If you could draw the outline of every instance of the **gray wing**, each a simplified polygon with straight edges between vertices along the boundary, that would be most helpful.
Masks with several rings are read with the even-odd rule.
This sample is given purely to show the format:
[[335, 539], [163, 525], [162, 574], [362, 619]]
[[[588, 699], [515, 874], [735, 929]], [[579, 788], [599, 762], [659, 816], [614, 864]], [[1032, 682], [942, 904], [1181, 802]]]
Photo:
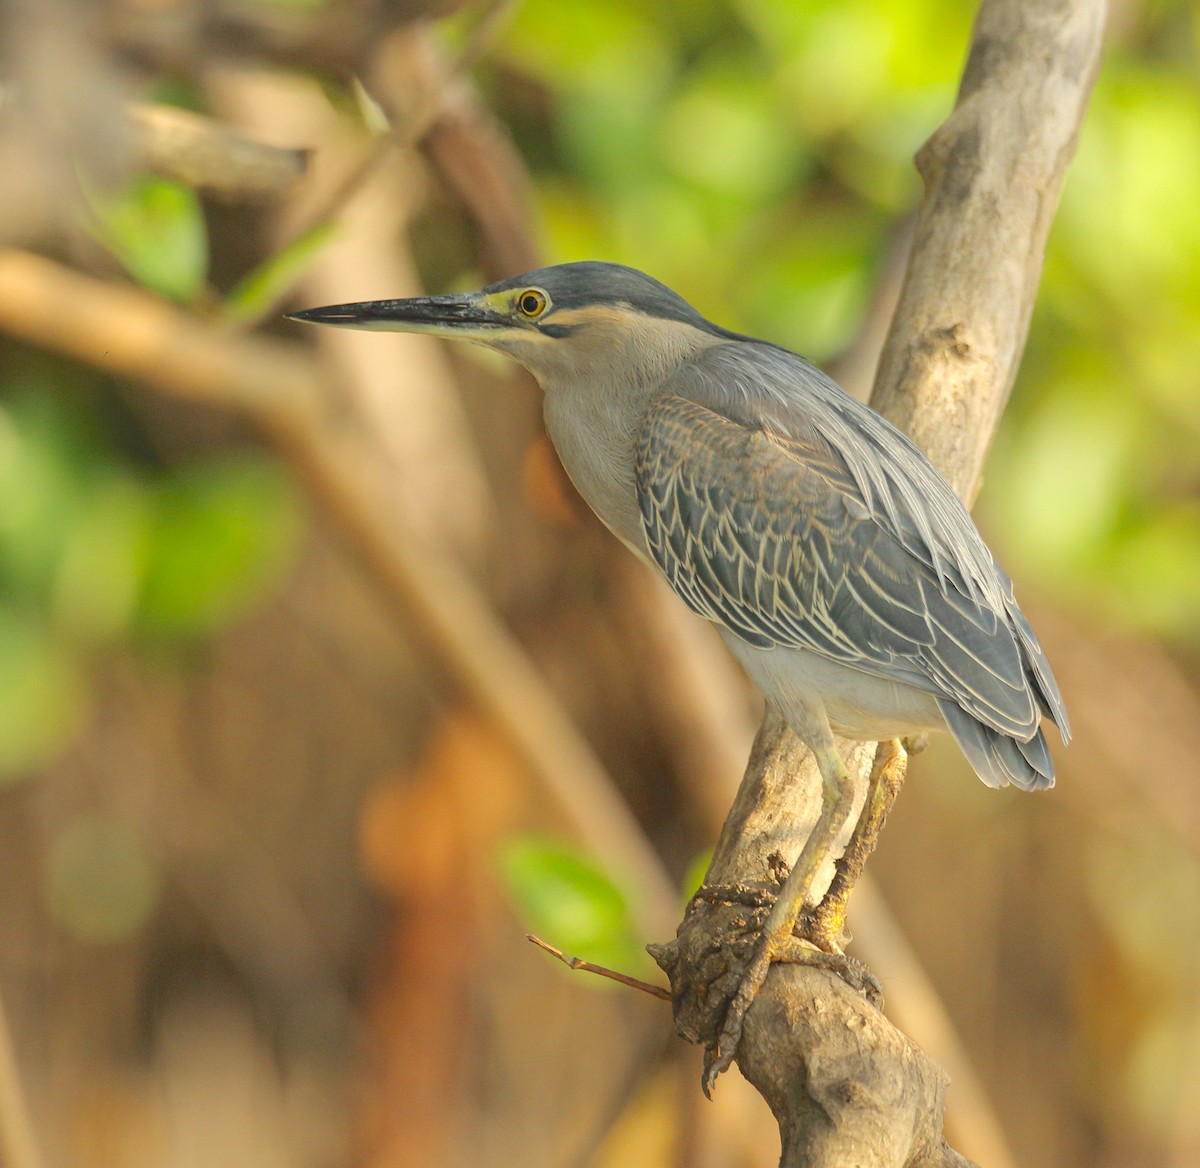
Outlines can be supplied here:
[[[636, 466], [637, 487], [648, 547], [673, 588], [697, 614], [723, 625], [752, 646], [803, 648], [881, 677], [916, 686], [955, 703], [986, 726], [1025, 741], [1036, 733], [1039, 715], [1016, 632], [952, 559], [904, 547], [904, 532], [886, 520], [886, 512], [864, 493], [844, 457], [817, 434], [796, 426], [788, 436], [740, 422], [686, 397], [667, 396], [654, 405], [641, 430]], [[986, 580], [993, 594], [1008, 578]]]

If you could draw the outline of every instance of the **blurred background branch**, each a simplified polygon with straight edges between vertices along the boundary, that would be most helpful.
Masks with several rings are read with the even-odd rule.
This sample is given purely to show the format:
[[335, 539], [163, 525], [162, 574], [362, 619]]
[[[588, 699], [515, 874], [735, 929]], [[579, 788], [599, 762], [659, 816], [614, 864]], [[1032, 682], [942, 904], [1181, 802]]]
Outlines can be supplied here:
[[[128, 1166], [196, 1158], [228, 1164], [771, 1164], [778, 1144], [762, 1102], [735, 1078], [698, 1109], [691, 1052], [669, 1047], [661, 1005], [577, 983], [527, 946], [529, 928], [571, 952], [645, 977], [643, 912], [682, 904], [746, 753], [754, 705], [720, 650], [582, 513], [545, 447], [536, 393], [517, 373], [407, 337], [300, 339], [269, 319], [287, 291], [310, 304], [471, 286], [545, 260], [602, 257], [645, 267], [717, 321], [862, 372], [879, 340], [876, 288], [892, 285], [920, 190], [909, 159], [952, 107], [972, 14], [952, 0], [819, 4], [527, 0], [518, 7], [346, 0], [233, 3], [18, 0], [2, 8], [0, 388], [0, 979], [30, 1121], [44, 1164]], [[950, 1016], [1021, 1163], [1187, 1165], [1200, 1147], [1188, 1069], [1200, 1062], [1200, 865], [1196, 823], [1197, 577], [1200, 572], [1195, 338], [1200, 335], [1196, 29], [1189, 3], [1119, 6], [1102, 76], [1056, 225], [1025, 357], [977, 510], [1046, 639], [1081, 729], [1049, 802], [983, 792], [943, 743], [920, 757], [873, 866], [904, 936], [927, 966], [936, 996], [926, 1012], [881, 924], [861, 901], [851, 922], [910, 1034]], [[226, 192], [149, 159], [136, 110], [167, 108], [201, 138], [229, 141]], [[638, 858], [613, 862], [575, 831], [581, 822]], [[279, 181], [232, 180], [246, 146]], [[981, 1126], [965, 1110], [958, 1146], [984, 1148]], [[380, 164], [349, 182], [386, 137]], [[548, 783], [575, 789], [567, 813]], [[321, 487], [310, 510], [295, 481]]]
[[232, 201], [284, 195], [303, 177], [306, 160], [305, 151], [284, 149], [255, 142], [208, 118], [175, 107], [145, 104], [133, 107], [130, 113], [136, 127], [136, 150], [140, 165], [145, 169]]

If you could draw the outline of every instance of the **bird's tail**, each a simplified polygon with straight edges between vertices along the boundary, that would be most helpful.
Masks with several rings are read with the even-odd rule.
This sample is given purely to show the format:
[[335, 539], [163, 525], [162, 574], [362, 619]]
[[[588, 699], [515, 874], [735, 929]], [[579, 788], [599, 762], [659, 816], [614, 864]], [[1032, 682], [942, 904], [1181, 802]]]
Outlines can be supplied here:
[[1023, 790], [1047, 789], [1054, 785], [1054, 769], [1045, 737], [1039, 727], [1027, 742], [986, 726], [967, 713], [953, 699], [939, 699], [938, 703], [947, 725], [972, 767], [983, 782], [991, 787], [1003, 787], [1012, 784]]

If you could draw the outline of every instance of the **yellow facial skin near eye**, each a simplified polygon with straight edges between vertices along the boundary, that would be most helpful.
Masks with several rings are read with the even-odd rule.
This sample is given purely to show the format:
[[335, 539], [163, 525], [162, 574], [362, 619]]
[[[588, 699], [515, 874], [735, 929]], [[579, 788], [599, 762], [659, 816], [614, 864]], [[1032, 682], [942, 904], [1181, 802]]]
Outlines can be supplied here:
[[516, 298], [516, 306], [519, 312], [528, 319], [538, 319], [546, 310], [549, 303], [548, 298], [545, 293], [538, 289], [527, 289], [518, 294]]

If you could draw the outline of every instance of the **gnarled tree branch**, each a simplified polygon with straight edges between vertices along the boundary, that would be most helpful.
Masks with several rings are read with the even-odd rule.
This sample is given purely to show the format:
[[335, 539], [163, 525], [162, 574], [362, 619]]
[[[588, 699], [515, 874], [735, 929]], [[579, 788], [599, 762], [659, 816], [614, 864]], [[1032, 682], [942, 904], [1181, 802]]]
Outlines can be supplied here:
[[[917, 156], [925, 188], [903, 291], [880, 362], [872, 404], [915, 438], [964, 498], [972, 499], [985, 456], [1009, 393], [1025, 340], [1051, 218], [1099, 63], [1105, 16], [1104, 0], [982, 0], [955, 110]], [[941, 1132], [946, 1075], [834, 973], [805, 967], [775, 966], [748, 1015], [737, 1059], [742, 1072], [767, 1100], [780, 1124], [784, 1167], [928, 1168], [969, 1163], [947, 1145]], [[819, 809], [822, 787], [811, 758], [769, 710], [705, 883], [745, 889], [747, 901], [771, 886], [780, 862], [791, 864]], [[748, 908], [696, 900], [690, 907], [675, 941], [654, 951], [673, 982], [677, 1030], [690, 1040], [710, 1045], [719, 1027], [729, 992], [739, 976], [738, 949], [752, 920]], [[843, 743], [861, 791], [874, 750]]]

